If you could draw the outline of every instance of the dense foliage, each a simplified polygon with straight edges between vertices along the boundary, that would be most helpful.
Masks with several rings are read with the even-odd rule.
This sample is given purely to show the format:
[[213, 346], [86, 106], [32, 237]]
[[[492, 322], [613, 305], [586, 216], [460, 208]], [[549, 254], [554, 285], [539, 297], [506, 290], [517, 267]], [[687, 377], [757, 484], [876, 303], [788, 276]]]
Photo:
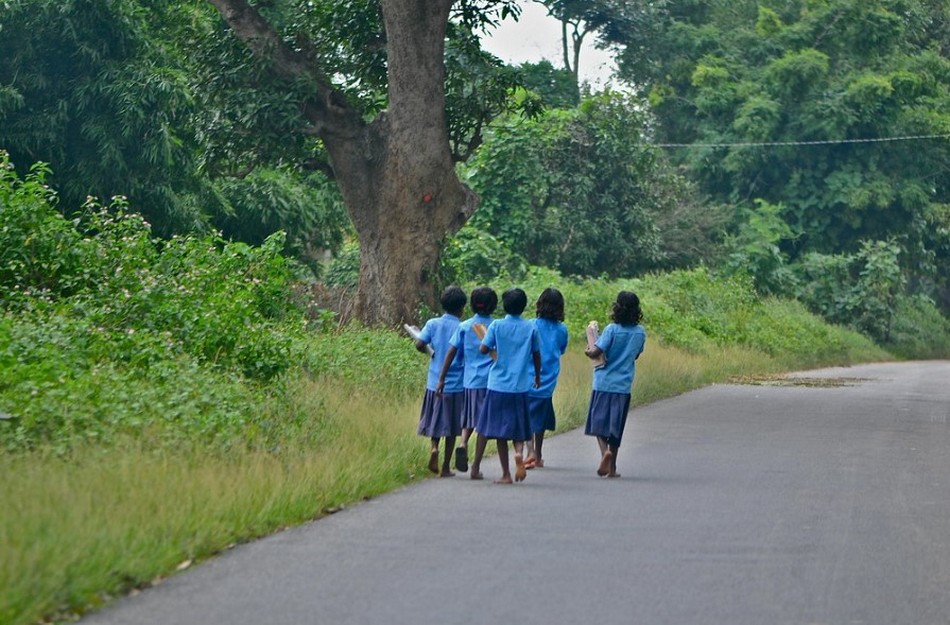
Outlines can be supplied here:
[[[530, 295], [537, 296], [545, 287], [554, 286], [563, 292], [566, 304], [565, 316], [572, 337], [584, 337], [584, 329], [590, 320], [597, 320], [602, 326], [609, 322], [613, 303], [619, 290], [632, 290], [640, 296], [644, 312], [644, 325], [652, 339], [691, 352], [712, 352], [732, 346], [741, 346], [779, 358], [789, 358], [800, 363], [816, 363], [832, 359], [853, 349], [871, 350], [872, 341], [843, 328], [829, 325], [795, 301], [759, 297], [751, 281], [738, 276], [726, 278], [716, 276], [706, 269], [681, 270], [634, 279], [570, 281], [549, 270], [534, 268], [525, 280]], [[950, 349], [950, 333], [943, 342], [943, 349]]]
[[[6, 449], [21, 450], [45, 446], [65, 451], [82, 442], [109, 443], [126, 436], [147, 444], [237, 444], [265, 448], [296, 437], [320, 436], [308, 425], [312, 409], [295, 405], [288, 389], [299, 379], [385, 390], [396, 395], [417, 392], [426, 366], [401, 333], [355, 328], [330, 335], [332, 317], [321, 313], [308, 322], [292, 288], [293, 278], [277, 235], [258, 247], [207, 237], [178, 237], [163, 241], [154, 239], [147, 224], [120, 201], [108, 206], [88, 204], [82, 217], [67, 221], [54, 207], [55, 194], [46, 184], [44, 166], [20, 179], [3, 156], [0, 178], [0, 285], [0, 414], [0, 440]], [[857, 337], [829, 328], [791, 303], [760, 303], [748, 282], [718, 279], [704, 269], [618, 282], [567, 280], [551, 270], [523, 268], [528, 273], [519, 281], [534, 299], [546, 285], [561, 287], [568, 300], [568, 322], [576, 338], [588, 319], [606, 319], [611, 301], [619, 288], [635, 288], [644, 299], [650, 334], [668, 344], [699, 351], [739, 344], [760, 351], [808, 360], [832, 356]], [[492, 281], [500, 292], [507, 284]]]
[[179, 56], [158, 42], [163, 29], [154, 19], [153, 7], [127, 1], [92, 2], [69, 0], [65, 2], [36, 0], [3, 3], [0, 19], [0, 147], [12, 153], [16, 163], [49, 162], [55, 166], [57, 188], [71, 206], [79, 206], [88, 195], [103, 197], [121, 194], [134, 198], [138, 209], [154, 222], [160, 232], [184, 231], [201, 226], [207, 213], [198, 197], [208, 190], [196, 173], [194, 133], [190, 130], [190, 118], [195, 109], [188, 75]]
[[[282, 253], [282, 235], [272, 236], [259, 247], [227, 242], [212, 236], [188, 236], [156, 241], [147, 222], [117, 199], [110, 207], [87, 202], [81, 216], [69, 221], [55, 209], [55, 193], [45, 184], [46, 168], [38, 167], [22, 180], [14, 173], [7, 156], [0, 154], [0, 366], [4, 371], [0, 392], [5, 409], [21, 417], [7, 427], [6, 444], [15, 446], [62, 435], [83, 437], [165, 423], [213, 436], [242, 429], [245, 419], [265, 418], [252, 408], [271, 390], [262, 384], [302, 361], [303, 314], [290, 300], [292, 271]], [[106, 428], [91, 427], [98, 418], [110, 424]]]
[[[854, 255], [866, 246], [891, 241], [900, 248], [899, 262], [910, 292], [938, 299], [950, 311], [950, 293], [945, 270], [950, 232], [946, 206], [950, 199], [950, 68], [947, 27], [950, 17], [946, 4], [921, 0], [823, 0], [715, 1], [675, 0], [664, 4], [665, 18], [651, 22], [650, 46], [644, 47], [640, 39], [626, 41], [621, 58], [623, 75], [648, 94], [658, 118], [658, 139], [696, 147], [671, 151], [713, 200], [738, 206], [736, 227], [743, 228], [756, 199], [775, 207], [787, 230], [773, 243], [790, 263], [811, 254]], [[935, 138], [890, 141], [909, 136]]]
[[716, 210], [697, 207], [686, 184], [667, 164], [655, 148], [646, 147], [649, 118], [642, 101], [610, 91], [584, 99], [577, 109], [553, 109], [535, 120], [511, 120], [496, 125], [490, 138], [469, 165], [468, 180], [482, 197], [482, 204], [470, 223], [472, 228], [486, 232], [532, 264], [555, 268], [567, 275], [607, 275], [612, 277], [636, 275], [652, 269], [682, 266], [697, 262], [713, 251], [717, 224]]
[[[200, 61], [220, 52], [213, 12], [190, 3], [134, 2], [127, 0], [27, 0], [4, 3], [0, 18], [0, 144], [22, 168], [40, 160], [53, 166], [50, 176], [66, 208], [79, 208], [87, 197], [126, 196], [160, 236], [220, 229], [226, 237], [257, 244], [279, 229], [288, 232], [286, 251], [304, 258], [311, 251], [336, 248], [348, 224], [338, 194], [325, 176], [284, 164], [252, 172], [238, 153], [242, 142], [266, 143], [268, 135], [249, 136], [230, 122], [233, 118], [254, 119], [259, 125], [295, 113], [292, 102], [267, 100], [245, 92], [243, 105], [234, 98], [220, 102], [211, 97], [229, 74], [213, 78], [198, 71]], [[272, 140], [286, 143], [287, 122]], [[227, 134], [228, 145], [216, 139]]]

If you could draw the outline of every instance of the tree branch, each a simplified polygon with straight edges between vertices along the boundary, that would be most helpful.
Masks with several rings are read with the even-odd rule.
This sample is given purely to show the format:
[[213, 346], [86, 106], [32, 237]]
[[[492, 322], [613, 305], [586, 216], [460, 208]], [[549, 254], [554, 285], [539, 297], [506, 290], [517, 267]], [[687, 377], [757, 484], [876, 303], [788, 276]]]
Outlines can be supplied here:
[[[332, 85], [321, 70], [313, 53], [309, 54], [297, 52], [285, 43], [281, 37], [256, 9], [245, 0], [207, 0], [216, 8], [238, 38], [257, 56], [268, 61], [275, 72], [282, 77], [291, 80], [304, 80], [313, 86], [314, 96], [307, 99], [302, 105], [302, 113], [313, 126], [306, 131], [324, 138], [328, 135], [352, 135], [360, 130], [363, 124], [358, 113], [347, 104], [345, 98]], [[303, 46], [304, 51], [310, 46]]]

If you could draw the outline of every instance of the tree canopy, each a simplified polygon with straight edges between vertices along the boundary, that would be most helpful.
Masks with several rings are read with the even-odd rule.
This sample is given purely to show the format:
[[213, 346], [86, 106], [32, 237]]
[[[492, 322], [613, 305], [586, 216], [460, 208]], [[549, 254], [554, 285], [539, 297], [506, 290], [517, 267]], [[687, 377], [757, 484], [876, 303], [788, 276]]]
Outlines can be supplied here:
[[665, 18], [654, 22], [648, 50], [632, 40], [622, 49], [621, 73], [650, 99], [658, 118], [657, 135], [661, 142], [694, 146], [670, 150], [715, 201], [750, 207], [755, 199], [780, 207], [780, 216], [790, 228], [790, 236], [781, 241], [782, 250], [794, 260], [809, 252], [856, 254], [867, 241], [897, 240], [904, 268], [914, 276], [911, 284], [946, 297], [947, 281], [937, 267], [947, 260], [947, 205], [950, 200], [950, 68], [947, 38], [950, 10], [945, 3], [922, 0], [729, 0], [672, 0], [665, 4]]
[[470, 225], [494, 236], [533, 264], [555, 268], [567, 275], [601, 276], [630, 276], [665, 267], [683, 266], [703, 260], [713, 247], [718, 221], [714, 210], [701, 211], [692, 201], [688, 184], [670, 168], [661, 152], [649, 146], [648, 113], [643, 101], [610, 91], [585, 98], [576, 109], [550, 110], [535, 120], [510, 119], [496, 125], [489, 139], [467, 168], [470, 182], [483, 200]]
[[89, 194], [106, 198], [119, 194], [134, 197], [136, 205], [163, 233], [193, 228], [202, 223], [205, 215], [196, 196], [207, 190], [196, 173], [196, 142], [190, 123], [196, 108], [187, 72], [176, 52], [161, 44], [165, 24], [154, 19], [153, 7], [127, 1], [97, 2], [70, 0], [56, 2], [36, 0], [3, 2], [0, 14], [0, 146], [9, 151], [14, 161], [24, 168], [39, 160], [55, 164], [54, 181], [67, 206], [77, 209]]

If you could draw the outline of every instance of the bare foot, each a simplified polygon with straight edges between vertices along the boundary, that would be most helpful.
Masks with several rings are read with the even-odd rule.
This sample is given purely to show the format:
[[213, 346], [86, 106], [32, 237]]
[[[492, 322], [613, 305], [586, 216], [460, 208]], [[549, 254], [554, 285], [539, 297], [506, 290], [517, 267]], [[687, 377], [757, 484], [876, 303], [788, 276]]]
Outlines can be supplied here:
[[510, 476], [506, 477], [503, 477], [498, 479], [493, 482], [496, 484], [513, 484], [512, 480]]
[[517, 452], [514, 456], [515, 463], [516, 465], [515, 480], [519, 482], [524, 481], [527, 474], [525, 464], [522, 455]]
[[443, 469], [440, 474], [440, 477], [444, 478], [449, 477], [454, 477], [455, 473], [450, 470], [446, 469]]
[[484, 478], [483, 474], [480, 472], [473, 470], [471, 474], [471, 479], [474, 480], [483, 480]]
[[611, 465], [613, 453], [608, 449], [603, 455], [599, 466], [597, 470], [597, 475], [602, 477], [608, 475]]
[[430, 453], [428, 467], [431, 473], [439, 473], [438, 449], [433, 449]]
[[540, 459], [540, 458], [536, 460], [536, 467], [541, 468], [545, 467], [544, 466], [544, 462], [543, 459]]

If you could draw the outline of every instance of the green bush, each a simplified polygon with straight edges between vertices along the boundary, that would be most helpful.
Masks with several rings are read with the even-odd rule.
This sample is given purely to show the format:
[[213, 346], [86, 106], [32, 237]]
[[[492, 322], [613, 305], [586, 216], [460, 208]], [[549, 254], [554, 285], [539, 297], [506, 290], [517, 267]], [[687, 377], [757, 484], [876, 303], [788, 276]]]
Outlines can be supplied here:
[[609, 322], [613, 303], [619, 290], [631, 290], [639, 294], [644, 314], [644, 324], [651, 339], [692, 352], [704, 352], [730, 346], [742, 346], [775, 356], [803, 362], [819, 362], [848, 353], [881, 353], [870, 340], [846, 329], [829, 325], [795, 301], [776, 298], [760, 299], [756, 294], [751, 279], [740, 274], [727, 277], [716, 276], [704, 268], [649, 275], [640, 279], [571, 281], [563, 279], [555, 271], [533, 268], [524, 285], [530, 296], [536, 297], [546, 286], [554, 286], [563, 292], [566, 302], [566, 321], [572, 338], [583, 340], [585, 326], [591, 320], [598, 320], [602, 327]]
[[181, 435], [227, 439], [247, 432], [247, 424], [267, 412], [264, 401], [279, 387], [278, 377], [305, 360], [306, 335], [303, 311], [291, 302], [292, 271], [282, 254], [283, 234], [269, 236], [260, 247], [230, 242], [212, 236], [153, 239], [149, 225], [117, 198], [109, 207], [89, 201], [80, 216], [70, 221], [55, 209], [55, 195], [45, 184], [46, 167], [38, 166], [23, 181], [16, 177], [5, 155], [0, 154], [0, 359], [5, 373], [0, 381], [0, 410], [15, 416], [0, 423], [1, 445], [13, 449], [45, 444], [63, 448], [83, 439], [108, 440], [120, 434], [158, 427], [158, 438]]
[[8, 302], [30, 293], [50, 291], [68, 293], [79, 287], [74, 282], [81, 273], [84, 259], [84, 240], [80, 233], [53, 208], [57, 196], [45, 183], [49, 170], [45, 165], [39, 164], [34, 166], [24, 180], [19, 180], [6, 153], [0, 150], [0, 301]]
[[814, 253], [805, 256], [795, 268], [799, 276], [796, 296], [812, 310], [830, 323], [847, 325], [882, 343], [889, 343], [892, 326], [896, 319], [896, 306], [906, 283], [899, 264], [900, 247], [892, 241], [864, 241], [856, 254], [825, 255]]
[[940, 311], [933, 301], [923, 296], [904, 296], [897, 299], [893, 320], [890, 331], [890, 339], [883, 345], [896, 355], [906, 358], [947, 358], [950, 354], [950, 322]]
[[356, 288], [359, 282], [360, 260], [360, 250], [358, 242], [350, 241], [343, 245], [340, 251], [331, 262], [324, 275], [324, 283], [329, 286], [349, 289]]
[[442, 257], [442, 266], [443, 280], [447, 283], [458, 283], [468, 281], [478, 282], [505, 279], [519, 280], [525, 276], [527, 269], [526, 261], [493, 235], [472, 226], [465, 226], [455, 236], [450, 238], [445, 245]]

